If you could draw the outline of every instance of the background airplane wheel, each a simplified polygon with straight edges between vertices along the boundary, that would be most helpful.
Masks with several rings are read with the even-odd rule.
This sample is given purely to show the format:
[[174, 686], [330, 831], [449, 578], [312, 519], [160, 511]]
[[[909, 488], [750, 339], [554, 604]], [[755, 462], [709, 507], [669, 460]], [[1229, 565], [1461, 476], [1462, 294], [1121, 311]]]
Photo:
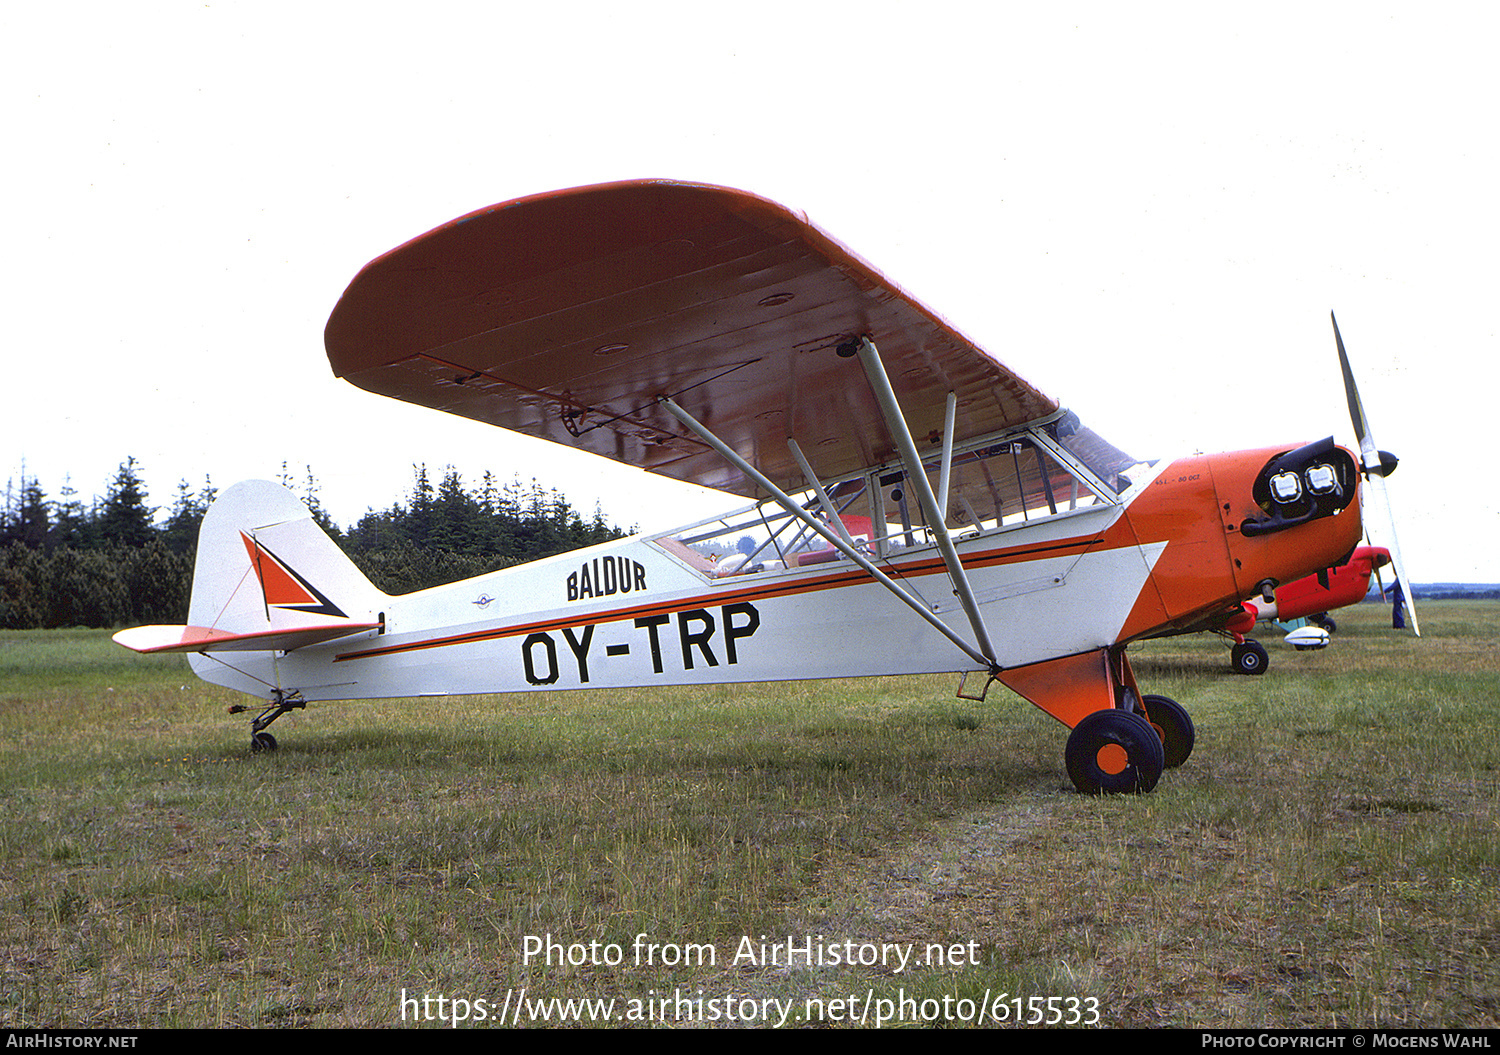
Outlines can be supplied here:
[[1233, 647], [1232, 654], [1232, 665], [1236, 673], [1248, 675], [1259, 675], [1264, 673], [1269, 665], [1269, 657], [1264, 647], [1258, 641], [1248, 640]]
[[268, 732], [263, 731], [253, 734], [251, 742], [251, 750], [255, 753], [276, 751], [278, 745], [274, 736]]
[[1078, 790], [1085, 794], [1149, 792], [1155, 787], [1164, 768], [1163, 742], [1149, 722], [1140, 715], [1120, 709], [1108, 709], [1092, 713], [1079, 722], [1069, 737], [1065, 753], [1068, 772]]
[[1195, 728], [1187, 711], [1175, 701], [1162, 695], [1145, 695], [1143, 701], [1147, 718], [1162, 740], [1165, 768], [1174, 768], [1181, 765], [1190, 755], [1195, 744]]

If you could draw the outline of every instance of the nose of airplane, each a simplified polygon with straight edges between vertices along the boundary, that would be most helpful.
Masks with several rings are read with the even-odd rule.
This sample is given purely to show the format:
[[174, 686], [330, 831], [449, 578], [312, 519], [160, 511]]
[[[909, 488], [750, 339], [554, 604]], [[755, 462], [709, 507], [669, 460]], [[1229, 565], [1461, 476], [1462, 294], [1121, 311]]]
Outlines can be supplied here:
[[1276, 586], [1342, 563], [1360, 542], [1359, 472], [1353, 455], [1329, 438], [1293, 448], [1238, 452], [1213, 456], [1211, 464], [1221, 519], [1236, 584], [1242, 596], [1271, 593]]

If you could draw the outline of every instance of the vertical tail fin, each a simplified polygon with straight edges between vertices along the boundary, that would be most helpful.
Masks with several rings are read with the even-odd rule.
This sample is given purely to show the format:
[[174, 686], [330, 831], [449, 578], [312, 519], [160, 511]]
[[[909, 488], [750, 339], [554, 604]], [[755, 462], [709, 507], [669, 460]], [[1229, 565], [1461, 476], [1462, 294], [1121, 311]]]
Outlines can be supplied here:
[[141, 652], [285, 651], [377, 628], [388, 597], [375, 588], [311, 517], [302, 502], [280, 485], [265, 481], [247, 481], [225, 490], [206, 513], [200, 532], [187, 627], [139, 627], [115, 635], [116, 642]]

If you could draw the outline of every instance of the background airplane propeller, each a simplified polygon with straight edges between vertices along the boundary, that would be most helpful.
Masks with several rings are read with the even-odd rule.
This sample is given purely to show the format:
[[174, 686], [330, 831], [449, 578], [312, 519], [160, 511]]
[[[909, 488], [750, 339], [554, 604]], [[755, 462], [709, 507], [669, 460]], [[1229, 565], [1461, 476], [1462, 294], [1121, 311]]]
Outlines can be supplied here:
[[1384, 540], [1413, 631], [1419, 636], [1420, 632], [1411, 587], [1400, 552], [1385, 478], [1396, 466], [1398, 459], [1387, 452], [1380, 451], [1375, 445], [1356, 385], [1335, 316], [1331, 313], [1339, 358], [1352, 422], [1360, 451], [1360, 458], [1365, 477], [1365, 485], [1361, 490], [1362, 512], [1367, 534], [1371, 519], [1380, 519], [1387, 536]]

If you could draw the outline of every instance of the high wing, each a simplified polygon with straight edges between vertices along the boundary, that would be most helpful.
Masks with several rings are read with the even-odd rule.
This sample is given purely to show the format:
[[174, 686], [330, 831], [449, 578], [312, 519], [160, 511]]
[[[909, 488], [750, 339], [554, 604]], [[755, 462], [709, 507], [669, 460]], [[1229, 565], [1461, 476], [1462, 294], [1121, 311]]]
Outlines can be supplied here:
[[[1055, 414], [1059, 405], [1011, 372], [831, 237], [785, 207], [742, 191], [670, 181], [631, 181], [543, 194], [485, 208], [436, 228], [368, 264], [346, 290], [325, 327], [325, 344], [333, 372], [364, 389], [576, 447], [677, 479], [759, 499], [764, 491], [663, 409], [657, 399], [668, 396], [780, 487], [800, 490], [804, 475], [786, 441], [794, 435], [827, 480], [897, 458], [897, 444], [857, 365], [837, 351], [862, 335], [875, 341], [914, 436], [925, 441], [942, 436], [948, 392], [958, 397], [954, 441], [983, 436]], [[1079, 439], [1109, 471], [1131, 460], [1083, 429]]]

